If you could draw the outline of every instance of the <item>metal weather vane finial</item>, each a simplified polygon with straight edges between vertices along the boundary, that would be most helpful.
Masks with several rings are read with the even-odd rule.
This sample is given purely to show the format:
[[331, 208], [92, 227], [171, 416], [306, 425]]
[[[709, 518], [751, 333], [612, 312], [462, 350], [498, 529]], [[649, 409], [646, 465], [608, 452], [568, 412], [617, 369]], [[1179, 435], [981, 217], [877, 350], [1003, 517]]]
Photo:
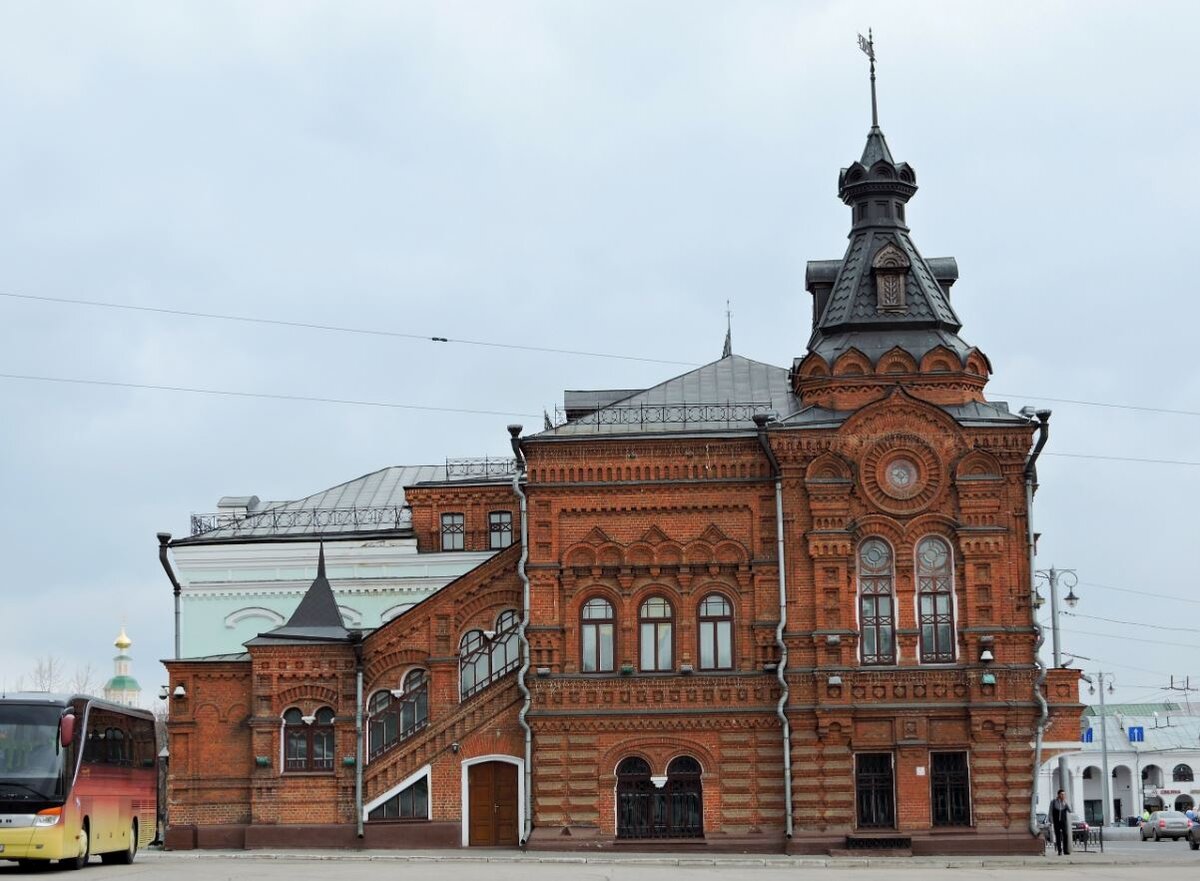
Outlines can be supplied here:
[[875, 57], [872, 30], [869, 29], [867, 38], [858, 33], [858, 40], [859, 48], [870, 58], [870, 72], [872, 119], [872, 128], [878, 128], [878, 122], [876, 91]]

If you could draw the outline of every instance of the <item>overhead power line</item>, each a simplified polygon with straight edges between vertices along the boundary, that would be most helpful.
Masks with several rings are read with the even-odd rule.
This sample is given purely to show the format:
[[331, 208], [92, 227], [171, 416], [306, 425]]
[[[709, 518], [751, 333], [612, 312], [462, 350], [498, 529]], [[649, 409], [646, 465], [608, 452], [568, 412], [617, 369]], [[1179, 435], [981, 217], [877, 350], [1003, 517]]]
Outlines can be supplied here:
[[1151, 597], [1192, 604], [1200, 604], [1200, 599], [1194, 598], [1183, 597], [1175, 595], [1151, 592], [1108, 585], [1086, 581], [1080, 581], [1079, 584], [1089, 587], [1118, 592], [1133, 594], [1143, 597]]
[[1069, 611], [1064, 611], [1060, 614], [1067, 616], [1132, 626], [1165, 631], [1195, 633], [1197, 628], [1193, 626], [1185, 627], [1177, 627], [1116, 619], [1090, 615]]
[[993, 391], [989, 394], [1010, 398], [1057, 403], [1061, 403], [1094, 407], [1190, 416], [1200, 416], [1200, 411], [1156, 407], [1108, 402], [1058, 398], [1039, 395], [1031, 395]]
[[1195, 643], [1180, 643], [1133, 637], [1123, 634], [1108, 634], [1071, 628], [1060, 628], [1061, 632], [1127, 641], [1152, 644], [1160, 646], [1179, 647], [1191, 649], [1195, 648]]
[[0, 373], [0, 378], [27, 381], [98, 386], [188, 393], [192, 394], [321, 403], [411, 410], [512, 417], [538, 418], [539, 414], [524, 413], [376, 401], [332, 398], [274, 393], [213, 389], [76, 378]]
[[0, 296], [13, 299], [114, 309], [234, 322], [278, 326], [352, 334], [375, 336], [506, 349], [687, 366], [691, 367], [700, 366], [691, 362], [618, 354], [459, 338], [438, 335], [411, 333], [382, 329], [364, 328], [258, 317], [203, 312], [121, 303], [0, 292]]
[[1194, 467], [1200, 467], [1200, 461], [1164, 459], [1137, 457], [1109, 456], [1105, 455], [1044, 451], [1041, 455], [1068, 458], [1125, 462], [1149, 464], [1157, 464], [1176, 465]]

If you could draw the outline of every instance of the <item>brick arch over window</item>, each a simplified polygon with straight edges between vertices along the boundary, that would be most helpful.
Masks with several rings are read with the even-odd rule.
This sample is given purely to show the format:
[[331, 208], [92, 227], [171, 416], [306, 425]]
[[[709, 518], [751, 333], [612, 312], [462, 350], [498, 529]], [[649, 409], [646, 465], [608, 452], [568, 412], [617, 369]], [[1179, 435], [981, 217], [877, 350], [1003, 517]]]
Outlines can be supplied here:
[[327, 686], [312, 684], [303, 684], [285, 690], [277, 694], [275, 700], [276, 706], [285, 708], [294, 705], [301, 707], [310, 708], [317, 704], [327, 704], [336, 707], [338, 695], [336, 690]]

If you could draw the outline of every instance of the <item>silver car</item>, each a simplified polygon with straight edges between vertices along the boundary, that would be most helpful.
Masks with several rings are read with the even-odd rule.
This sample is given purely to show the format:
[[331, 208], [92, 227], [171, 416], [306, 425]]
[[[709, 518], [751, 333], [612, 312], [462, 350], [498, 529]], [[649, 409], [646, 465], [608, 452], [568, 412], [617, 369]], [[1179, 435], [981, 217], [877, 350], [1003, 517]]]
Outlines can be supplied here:
[[1148, 838], [1153, 838], [1156, 842], [1166, 837], [1175, 840], [1186, 838], [1193, 822], [1187, 818], [1184, 813], [1177, 811], [1155, 811], [1141, 826], [1141, 838], [1144, 842]]

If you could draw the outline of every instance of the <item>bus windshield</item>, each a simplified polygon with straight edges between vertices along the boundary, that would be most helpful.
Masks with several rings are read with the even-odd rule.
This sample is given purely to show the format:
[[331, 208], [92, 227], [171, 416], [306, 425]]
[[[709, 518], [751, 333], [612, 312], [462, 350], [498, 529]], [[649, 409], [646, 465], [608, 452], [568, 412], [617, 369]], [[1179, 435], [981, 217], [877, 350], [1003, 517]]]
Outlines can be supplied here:
[[0, 703], [0, 801], [50, 800], [62, 795], [63, 777], [62, 770], [65, 753], [59, 746], [59, 723], [62, 707]]

